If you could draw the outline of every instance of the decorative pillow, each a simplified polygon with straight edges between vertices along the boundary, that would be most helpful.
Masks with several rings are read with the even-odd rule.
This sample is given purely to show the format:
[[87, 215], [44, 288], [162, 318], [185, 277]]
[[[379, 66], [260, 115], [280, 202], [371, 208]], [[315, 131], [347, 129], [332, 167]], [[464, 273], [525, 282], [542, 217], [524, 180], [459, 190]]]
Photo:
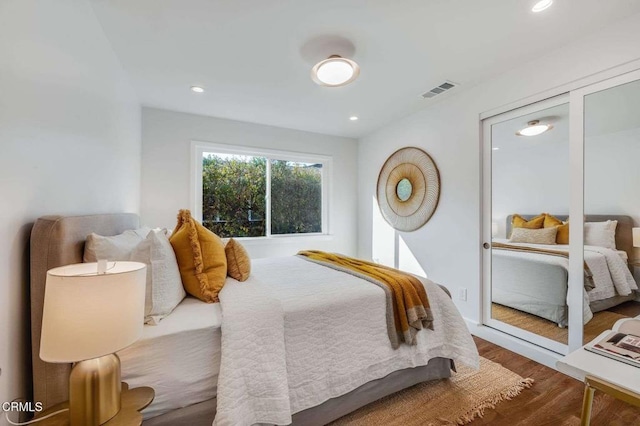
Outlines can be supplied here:
[[241, 282], [245, 281], [249, 278], [251, 267], [250, 258], [244, 247], [235, 239], [230, 238], [225, 247], [225, 251], [227, 262], [227, 275]]
[[568, 221], [556, 227], [557, 228], [556, 243], [559, 244], [569, 245], [569, 225]]
[[617, 225], [617, 220], [609, 220], [605, 222], [587, 222], [584, 226], [584, 245], [598, 246], [616, 250], [615, 232]]
[[544, 219], [543, 226], [544, 228], [548, 228], [562, 225], [564, 222], [554, 216], [547, 213], [544, 214]]
[[152, 229], [144, 227], [134, 230], [128, 230], [116, 236], [103, 236], [93, 233], [86, 237], [83, 259], [84, 262], [97, 262], [97, 260], [116, 260], [124, 261], [129, 260], [132, 251], [139, 243], [145, 239], [147, 235]]
[[550, 214], [545, 214], [544, 224], [543, 228], [557, 227], [556, 244], [569, 244], [569, 226], [568, 221], [564, 222]]
[[542, 244], [549, 245], [556, 244], [557, 227], [552, 227], [550, 228], [533, 229], [523, 228], [514, 228], [511, 235], [509, 242], [519, 243]]
[[512, 217], [512, 228], [539, 229], [543, 227], [546, 215], [544, 214], [539, 215], [529, 220], [528, 221], [518, 214], [514, 214]]
[[224, 245], [219, 237], [192, 218], [189, 210], [179, 210], [177, 225], [169, 240], [174, 250], [178, 264], [183, 285], [186, 291], [199, 299], [209, 303], [218, 302], [218, 294], [224, 285], [227, 274], [227, 262]]
[[145, 323], [157, 325], [160, 320], [172, 312], [175, 307], [183, 300], [186, 294], [182, 285], [180, 273], [174, 252], [164, 230], [152, 230], [143, 241], [138, 244], [133, 250], [129, 260], [147, 264], [145, 308]]

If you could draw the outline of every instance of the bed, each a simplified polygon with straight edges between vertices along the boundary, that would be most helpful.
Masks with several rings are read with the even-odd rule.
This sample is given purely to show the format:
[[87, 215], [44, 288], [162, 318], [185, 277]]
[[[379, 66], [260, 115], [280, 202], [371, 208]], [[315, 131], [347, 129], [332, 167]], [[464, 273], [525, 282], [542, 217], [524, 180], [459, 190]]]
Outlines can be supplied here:
[[[478, 354], [466, 326], [450, 299], [441, 288], [430, 282], [424, 283], [434, 303], [435, 331], [427, 330], [418, 334], [418, 345], [393, 349], [389, 346], [384, 318], [375, 317], [377, 311], [383, 311], [381, 290], [355, 277], [296, 258], [253, 260], [252, 275], [257, 282], [239, 283], [230, 278], [220, 294], [221, 303], [207, 304], [188, 297], [157, 326], [145, 325], [142, 339], [120, 352], [123, 380], [133, 386], [151, 385], [157, 391], [154, 403], [144, 411], [145, 425], [210, 425], [216, 416], [216, 424], [250, 424], [259, 421], [232, 407], [246, 389], [234, 384], [265, 373], [255, 366], [255, 362], [267, 361], [285, 369], [287, 386], [277, 389], [290, 405], [289, 412], [272, 410], [272, 423], [315, 425], [325, 424], [380, 398], [423, 381], [450, 377], [453, 361], [477, 366]], [[31, 234], [31, 315], [34, 400], [41, 401], [46, 408], [67, 399], [70, 365], [45, 363], [38, 358], [46, 271], [56, 266], [81, 262], [85, 237], [92, 232], [102, 235], [116, 235], [139, 226], [139, 218], [133, 214], [108, 214], [70, 217], [50, 216], [37, 219]], [[253, 315], [260, 315], [260, 321], [241, 321], [247, 314], [233, 300], [239, 297], [255, 297]], [[344, 326], [346, 320], [350, 325], [353, 318], [340, 318], [348, 314], [350, 298], [357, 295], [365, 306], [350, 328]], [[267, 308], [270, 303], [274, 309], [283, 308], [285, 321], [280, 325], [274, 323]], [[268, 295], [284, 290], [284, 296], [275, 301]], [[336, 297], [338, 279], [340, 283], [340, 297]], [[295, 282], [285, 280], [286, 276], [297, 277]], [[257, 358], [250, 359], [249, 353], [257, 354]], [[348, 328], [352, 334], [340, 334]], [[253, 344], [253, 351], [245, 350]]]
[[[506, 306], [556, 322], [559, 326], [564, 327], [568, 324], [567, 291], [568, 285], [568, 258], [536, 253], [506, 250], [494, 247], [492, 251], [492, 302]], [[603, 222], [609, 220], [617, 220], [615, 239], [617, 251], [595, 246], [585, 246], [585, 261], [593, 273], [594, 289], [587, 285], [583, 293], [584, 302], [583, 311], [584, 324], [588, 322], [596, 313], [637, 297], [637, 286], [629, 270], [628, 260], [633, 258], [632, 230], [633, 222], [632, 217], [617, 215], [587, 215], [584, 222]], [[504, 239], [493, 238], [494, 242], [546, 250], [551, 250], [568, 252], [568, 245], [513, 244]], [[507, 235], [511, 234], [511, 217], [507, 217]], [[522, 215], [527, 221], [535, 215]], [[566, 220], [567, 216], [558, 216], [557, 219]]]

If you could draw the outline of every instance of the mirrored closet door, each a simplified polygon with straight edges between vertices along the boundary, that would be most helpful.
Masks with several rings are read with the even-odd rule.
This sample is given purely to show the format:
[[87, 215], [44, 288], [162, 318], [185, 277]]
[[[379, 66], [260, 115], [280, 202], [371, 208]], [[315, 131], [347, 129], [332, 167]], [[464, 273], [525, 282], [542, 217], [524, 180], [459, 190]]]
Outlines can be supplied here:
[[632, 229], [640, 227], [640, 84], [638, 73], [632, 73], [584, 89], [576, 93], [577, 103], [583, 102], [584, 106], [584, 248], [585, 267], [590, 271], [592, 288], [586, 292], [585, 312], [592, 317], [584, 324], [584, 343], [591, 341], [622, 318], [640, 316], [640, 302], [638, 296], [638, 248], [633, 247], [640, 245], [640, 229], [636, 231], [636, 241]]
[[569, 151], [569, 96], [563, 95], [492, 117], [483, 122], [485, 147], [484, 174], [485, 200], [484, 218], [491, 217], [491, 230], [486, 230], [484, 246], [484, 323], [507, 333], [564, 354], [568, 345], [569, 306], [568, 302], [569, 266], [568, 216], [570, 200]]
[[618, 320], [640, 315], [640, 170], [638, 164], [640, 157], [640, 69], [610, 78], [575, 84], [568, 93], [485, 118], [483, 123], [483, 210], [482, 214], [483, 272], [482, 323], [492, 328], [562, 354], [575, 350], [612, 327]]

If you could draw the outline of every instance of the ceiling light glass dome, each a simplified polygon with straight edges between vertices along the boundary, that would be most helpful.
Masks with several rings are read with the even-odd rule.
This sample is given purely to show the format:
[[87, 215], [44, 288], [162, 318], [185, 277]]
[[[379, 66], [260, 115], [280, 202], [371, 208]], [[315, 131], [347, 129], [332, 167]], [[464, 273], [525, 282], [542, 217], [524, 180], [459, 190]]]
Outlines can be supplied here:
[[321, 61], [312, 68], [311, 74], [313, 81], [320, 85], [324, 86], [335, 87], [345, 85], [353, 81], [358, 77], [360, 70], [358, 64], [349, 59], [343, 58], [338, 55], [333, 55], [322, 61]]
[[529, 122], [528, 121], [528, 126], [516, 132], [516, 135], [521, 136], [536, 136], [541, 134], [551, 129], [553, 126], [546, 124], [540, 124], [539, 120], [534, 120]]
[[540, 1], [539, 1], [533, 6], [532, 11], [537, 13], [542, 11], [548, 8], [553, 4], [553, 0], [542, 0]]

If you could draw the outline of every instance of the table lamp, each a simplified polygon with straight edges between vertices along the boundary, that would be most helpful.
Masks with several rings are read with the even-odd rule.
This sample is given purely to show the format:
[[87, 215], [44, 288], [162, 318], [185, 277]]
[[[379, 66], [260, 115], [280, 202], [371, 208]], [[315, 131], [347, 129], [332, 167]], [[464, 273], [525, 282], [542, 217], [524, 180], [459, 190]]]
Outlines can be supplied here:
[[634, 227], [636, 228], [632, 228], [633, 244], [634, 247], [640, 247], [640, 227]]
[[69, 419], [72, 426], [95, 426], [105, 423], [120, 411], [121, 401], [120, 360], [115, 353], [135, 342], [142, 334], [144, 319], [146, 265], [138, 262], [110, 262], [108, 269], [103, 261], [96, 263], [88, 263], [69, 265], [52, 269], [47, 272], [43, 312], [40, 357], [43, 361], [55, 363], [74, 363], [69, 378]]

